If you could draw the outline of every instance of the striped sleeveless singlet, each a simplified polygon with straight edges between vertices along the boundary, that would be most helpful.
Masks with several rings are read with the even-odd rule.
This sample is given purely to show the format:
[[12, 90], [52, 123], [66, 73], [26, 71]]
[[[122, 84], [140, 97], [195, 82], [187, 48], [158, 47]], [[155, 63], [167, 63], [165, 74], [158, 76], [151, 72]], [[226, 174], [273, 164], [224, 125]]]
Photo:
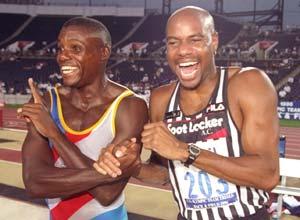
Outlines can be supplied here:
[[[187, 219], [197, 220], [204, 219], [232, 219], [252, 215], [266, 203], [268, 199], [268, 195], [265, 191], [256, 189], [251, 187], [239, 186], [217, 177], [193, 166], [185, 167], [182, 162], [174, 160], [169, 160], [168, 163], [170, 177], [174, 196], [178, 204], [181, 215]], [[226, 157], [239, 157], [243, 155], [243, 150], [241, 144], [241, 136], [236, 126], [228, 109], [227, 96], [227, 85], [228, 79], [227, 72], [227, 68], [220, 67], [218, 70], [219, 77], [217, 85], [207, 106], [202, 110], [192, 115], [187, 116], [181, 111], [179, 103], [179, 91], [180, 87], [178, 82], [167, 107], [167, 112], [177, 112], [177, 116], [173, 118], [165, 119], [168, 128], [178, 139], [187, 143], [193, 143], [201, 148]]]
[[[76, 145], [84, 155], [94, 160], [97, 160], [102, 147], [107, 146], [113, 139], [115, 135], [115, 119], [117, 110], [120, 103], [124, 98], [133, 94], [131, 90], [126, 90], [116, 98], [100, 118], [95, 123], [85, 130], [80, 131], [76, 131], [70, 128], [66, 123], [63, 116], [61, 103], [57, 88], [55, 88], [50, 90], [51, 104], [51, 116], [62, 133], [64, 133], [68, 140]], [[58, 198], [50, 199], [46, 199], [50, 212], [51, 219], [60, 220], [70, 219], [75, 220], [91, 219], [96, 220], [118, 219], [123, 220], [127, 220], [127, 212], [124, 205], [124, 192], [109, 206], [103, 206], [87, 192], [65, 199]], [[50, 142], [49, 145], [52, 151], [56, 167], [64, 168], [65, 166], [62, 159], [55, 150], [55, 146]]]

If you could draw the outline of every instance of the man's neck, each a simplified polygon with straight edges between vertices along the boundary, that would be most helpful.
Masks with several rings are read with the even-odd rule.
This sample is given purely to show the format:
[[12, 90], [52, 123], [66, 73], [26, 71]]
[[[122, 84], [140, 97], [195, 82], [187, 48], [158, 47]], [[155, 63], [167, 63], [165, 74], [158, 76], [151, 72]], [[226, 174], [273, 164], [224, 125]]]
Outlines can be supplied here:
[[208, 103], [214, 91], [217, 84], [218, 79], [218, 75], [217, 72], [207, 75], [207, 77], [194, 89], [190, 89], [180, 88], [180, 105], [185, 114], [190, 115], [195, 113], [203, 109]]
[[71, 88], [70, 93], [69, 92], [71, 99], [71, 103], [78, 108], [84, 111], [87, 111], [92, 108], [103, 104], [107, 103], [109, 98], [108, 99], [109, 94], [108, 92], [109, 82], [106, 80], [102, 81], [104, 82], [96, 81], [92, 83], [94, 84], [90, 84], [79, 88]]

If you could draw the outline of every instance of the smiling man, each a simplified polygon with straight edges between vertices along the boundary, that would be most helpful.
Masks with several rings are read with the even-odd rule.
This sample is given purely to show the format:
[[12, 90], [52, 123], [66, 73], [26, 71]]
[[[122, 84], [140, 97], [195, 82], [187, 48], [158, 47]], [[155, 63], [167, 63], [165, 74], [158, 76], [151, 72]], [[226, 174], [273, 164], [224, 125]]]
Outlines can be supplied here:
[[127, 220], [127, 214], [124, 204], [123, 190], [130, 176], [135, 170], [139, 162], [140, 145], [132, 144], [128, 151], [132, 155], [121, 160], [122, 175], [116, 178], [112, 178], [108, 175], [101, 175], [93, 168], [93, 164], [105, 147], [105, 152], [112, 152], [113, 148], [110, 144], [116, 144], [133, 136], [139, 137], [144, 125], [148, 120], [147, 107], [144, 101], [133, 94], [130, 90], [107, 79], [105, 72], [106, 65], [111, 51], [111, 40], [109, 32], [103, 24], [93, 19], [78, 17], [68, 21], [63, 25], [58, 38], [58, 51], [57, 59], [63, 79], [63, 85], [55, 88], [41, 97], [31, 78], [29, 84], [34, 99], [19, 110], [19, 114], [28, 121], [28, 133], [22, 148], [23, 170], [23, 178], [26, 189], [32, 197], [45, 198], [50, 210], [50, 218], [59, 220], [72, 219], [95, 219], [106, 220], [110, 219]]
[[[152, 92], [150, 100], [150, 117], [151, 123], [145, 125], [142, 134], [142, 142], [144, 147], [153, 151], [150, 164], [144, 164], [137, 177], [145, 182], [166, 182], [166, 170], [156, 165], [167, 159], [169, 173], [174, 195], [180, 211], [177, 219], [230, 219], [263, 220], [269, 219], [265, 206], [268, 199], [267, 191], [271, 190], [277, 183], [279, 179], [279, 158], [277, 146], [279, 138], [279, 125], [277, 115], [277, 95], [272, 83], [263, 71], [255, 68], [217, 67], [215, 63], [215, 55], [218, 45], [218, 35], [214, 28], [213, 17], [204, 9], [190, 6], [179, 9], [172, 14], [168, 21], [166, 30], [168, 63], [179, 81], [156, 89]], [[120, 148], [120, 152], [125, 152], [126, 148]]]
[[[276, 92], [271, 82], [263, 71], [253, 68], [219, 67], [215, 65], [215, 56], [218, 45], [218, 35], [214, 28], [213, 18], [207, 11], [196, 7], [185, 7], [174, 12], [168, 20], [166, 32], [167, 44], [167, 57], [169, 65], [178, 78], [178, 82], [156, 89], [152, 94], [150, 103], [151, 123], [146, 125], [142, 134], [143, 146], [152, 150], [161, 157], [168, 159], [169, 174], [175, 196], [180, 212], [178, 219], [269, 219], [265, 206], [268, 198], [266, 191], [271, 190], [277, 183], [279, 178], [278, 167], [278, 151], [277, 147], [279, 127], [276, 108], [277, 104]], [[182, 127], [186, 127], [186, 132], [173, 132]], [[171, 112], [175, 112], [176, 117], [168, 117]]]

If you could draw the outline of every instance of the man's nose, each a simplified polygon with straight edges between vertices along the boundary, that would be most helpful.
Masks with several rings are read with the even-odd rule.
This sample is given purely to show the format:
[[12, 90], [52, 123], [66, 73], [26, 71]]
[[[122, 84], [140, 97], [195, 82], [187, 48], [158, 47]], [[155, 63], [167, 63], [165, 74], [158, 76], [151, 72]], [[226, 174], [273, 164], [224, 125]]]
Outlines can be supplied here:
[[58, 62], [63, 62], [70, 59], [70, 57], [67, 51], [67, 50], [62, 49], [58, 52], [57, 57]]
[[179, 47], [179, 54], [180, 56], [184, 56], [188, 55], [192, 53], [192, 49], [191, 45], [187, 42], [182, 42]]

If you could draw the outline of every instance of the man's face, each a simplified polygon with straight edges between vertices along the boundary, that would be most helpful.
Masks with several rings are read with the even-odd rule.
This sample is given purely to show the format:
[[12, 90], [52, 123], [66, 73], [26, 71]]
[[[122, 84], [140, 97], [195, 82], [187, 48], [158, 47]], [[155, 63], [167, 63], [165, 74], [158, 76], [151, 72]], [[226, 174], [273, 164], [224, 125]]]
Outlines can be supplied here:
[[101, 59], [103, 60], [102, 52], [103, 46], [103, 42], [99, 38], [93, 37], [91, 33], [86, 29], [79, 26], [69, 26], [62, 29], [59, 35], [58, 40], [58, 48], [57, 61], [60, 67], [60, 71], [62, 75], [64, 85], [69, 86], [74, 86], [79, 87], [92, 82], [95, 80], [95, 77], [99, 77], [99, 70], [102, 64]]
[[171, 69], [177, 76], [182, 86], [189, 89], [196, 88], [201, 82], [212, 70], [214, 66], [214, 52], [217, 46], [217, 34], [204, 33], [199, 14], [191, 12], [193, 13], [185, 13], [176, 15], [170, 19], [167, 28], [167, 58]]

